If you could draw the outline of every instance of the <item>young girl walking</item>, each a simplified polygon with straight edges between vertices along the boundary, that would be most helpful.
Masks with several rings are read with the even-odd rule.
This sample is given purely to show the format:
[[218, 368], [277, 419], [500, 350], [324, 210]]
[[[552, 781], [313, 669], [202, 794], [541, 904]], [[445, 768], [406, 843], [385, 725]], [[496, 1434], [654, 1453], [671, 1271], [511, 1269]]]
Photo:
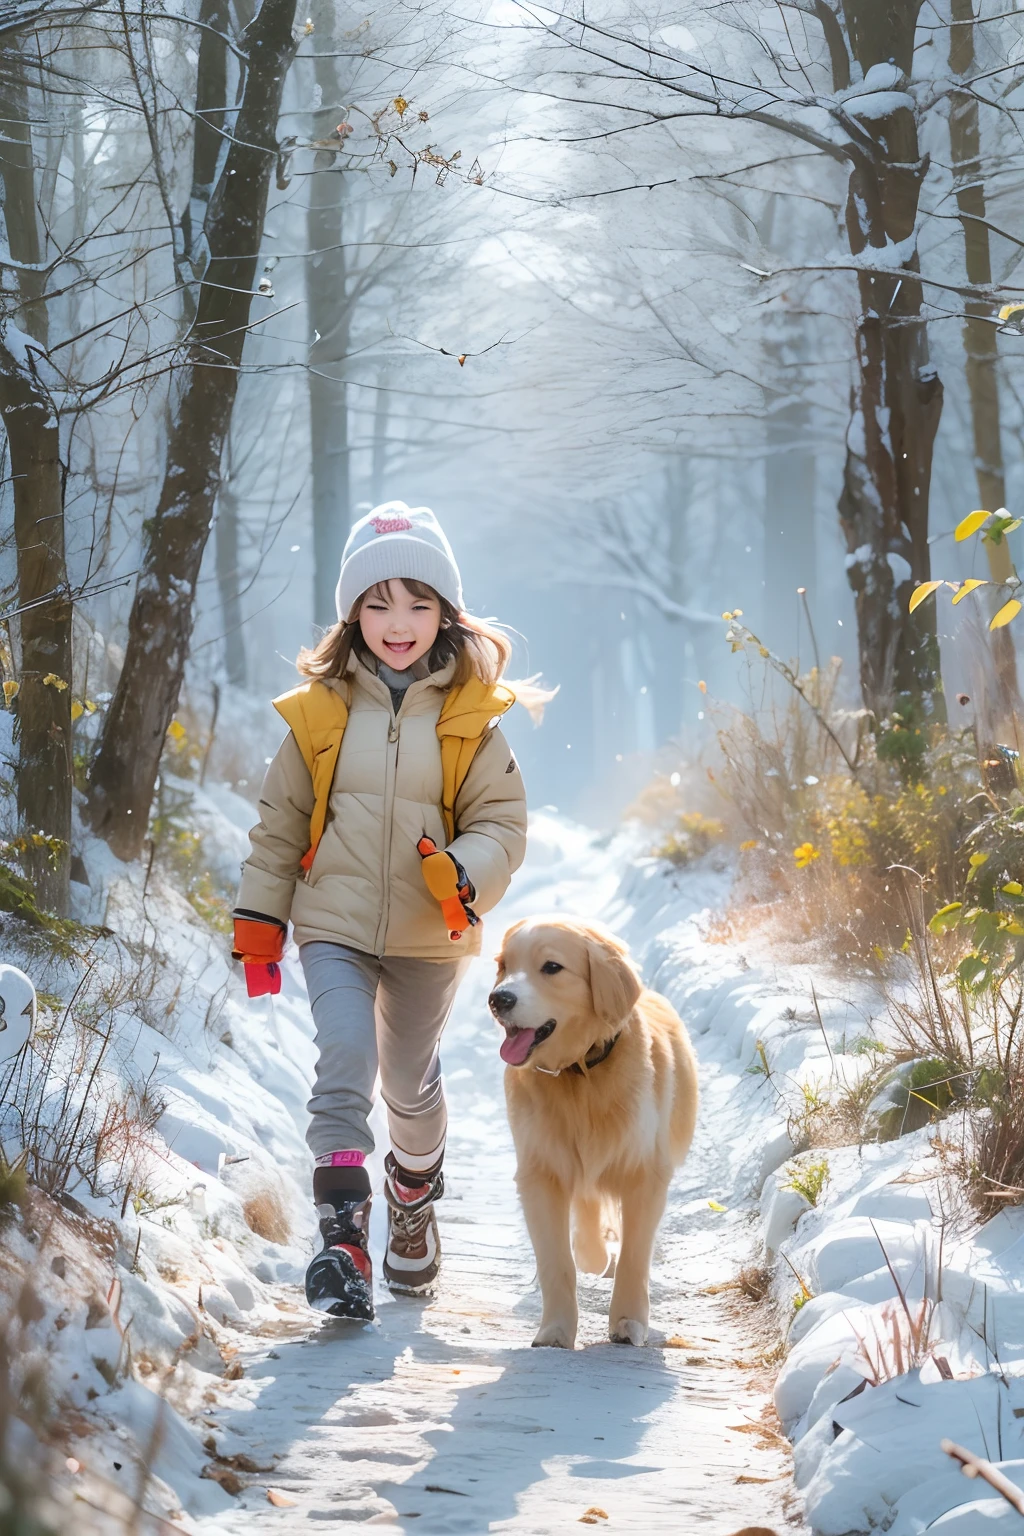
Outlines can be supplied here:
[[290, 728], [265, 777], [235, 913], [235, 957], [244, 963], [249, 996], [278, 991], [288, 924], [291, 920], [308, 989], [319, 1051], [307, 1139], [314, 1157], [313, 1192], [324, 1247], [306, 1271], [309, 1304], [339, 1318], [370, 1319], [374, 1315], [368, 1237], [371, 1191], [365, 1160], [375, 1147], [368, 1123], [378, 1071], [392, 1143], [384, 1161], [388, 1232], [383, 1274], [391, 1289], [416, 1295], [432, 1288], [441, 1258], [433, 1203], [442, 1195], [446, 1115], [437, 1045], [469, 957], [480, 951], [479, 916], [499, 902], [525, 853], [526, 811], [522, 775], [495, 721], [514, 701], [514, 692], [500, 680], [512, 649], [504, 635], [464, 612], [460, 574], [449, 544], [432, 511], [392, 501], [356, 523], [345, 546], [336, 596], [338, 623], [297, 660], [304, 684], [273, 702]]

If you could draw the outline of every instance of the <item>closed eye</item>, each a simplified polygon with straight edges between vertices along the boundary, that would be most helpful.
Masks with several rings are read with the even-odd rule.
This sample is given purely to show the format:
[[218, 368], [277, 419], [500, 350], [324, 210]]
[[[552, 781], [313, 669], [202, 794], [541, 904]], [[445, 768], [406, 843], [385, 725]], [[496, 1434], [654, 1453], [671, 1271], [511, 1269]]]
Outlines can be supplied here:
[[542, 974], [553, 975], [563, 971], [564, 967], [559, 963], [550, 959], [542, 965], [540, 969]]

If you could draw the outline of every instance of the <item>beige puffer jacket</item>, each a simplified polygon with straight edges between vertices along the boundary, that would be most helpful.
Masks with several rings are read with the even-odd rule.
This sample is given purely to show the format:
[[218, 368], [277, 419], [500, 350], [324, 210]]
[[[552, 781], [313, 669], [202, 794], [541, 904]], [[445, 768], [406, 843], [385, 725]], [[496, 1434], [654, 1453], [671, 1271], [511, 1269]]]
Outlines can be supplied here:
[[[320, 940], [346, 944], [366, 953], [450, 960], [480, 952], [482, 924], [468, 930], [457, 944], [449, 941], [440, 909], [423, 882], [416, 842], [425, 834], [444, 848], [441, 754], [436, 725], [454, 672], [454, 663], [409, 685], [396, 717], [388, 687], [353, 654], [344, 681], [330, 682], [348, 700], [349, 712], [331, 794], [327, 824], [308, 875], [304, 879], [299, 864], [309, 845], [309, 825], [314, 801], [311, 777], [291, 731], [269, 766], [260, 795], [260, 823], [249, 832], [252, 850], [244, 865], [237, 907], [293, 923], [296, 943]], [[517, 764], [501, 732], [494, 727], [473, 760], [456, 805], [456, 838], [449, 846], [476, 887], [475, 911], [481, 915], [496, 906], [524, 857], [527, 821], [524, 786]]]

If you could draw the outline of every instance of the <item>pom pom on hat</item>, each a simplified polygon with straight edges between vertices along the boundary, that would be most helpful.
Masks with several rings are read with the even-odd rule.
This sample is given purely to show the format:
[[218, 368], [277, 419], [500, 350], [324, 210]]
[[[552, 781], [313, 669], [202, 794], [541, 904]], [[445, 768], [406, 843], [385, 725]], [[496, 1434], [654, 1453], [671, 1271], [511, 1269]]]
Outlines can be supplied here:
[[345, 545], [336, 593], [336, 604], [339, 620], [346, 620], [363, 594], [377, 583], [402, 578], [420, 581], [430, 586], [460, 611], [463, 601], [460, 572], [450, 545], [432, 510], [426, 507], [410, 508], [402, 501], [392, 501], [376, 507], [353, 526]]

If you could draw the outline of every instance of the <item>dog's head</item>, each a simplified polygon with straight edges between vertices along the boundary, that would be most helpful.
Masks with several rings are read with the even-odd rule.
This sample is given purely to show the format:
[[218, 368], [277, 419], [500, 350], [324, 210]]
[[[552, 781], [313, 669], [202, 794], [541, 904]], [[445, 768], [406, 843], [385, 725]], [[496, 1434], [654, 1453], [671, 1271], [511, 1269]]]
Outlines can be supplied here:
[[499, 1053], [510, 1067], [532, 1066], [554, 1073], [585, 1059], [589, 1051], [614, 1037], [628, 1019], [643, 989], [624, 945], [609, 932], [583, 921], [560, 918], [537, 918], [518, 923], [506, 932], [498, 962], [498, 980], [488, 999], [492, 1013], [506, 1033]]

